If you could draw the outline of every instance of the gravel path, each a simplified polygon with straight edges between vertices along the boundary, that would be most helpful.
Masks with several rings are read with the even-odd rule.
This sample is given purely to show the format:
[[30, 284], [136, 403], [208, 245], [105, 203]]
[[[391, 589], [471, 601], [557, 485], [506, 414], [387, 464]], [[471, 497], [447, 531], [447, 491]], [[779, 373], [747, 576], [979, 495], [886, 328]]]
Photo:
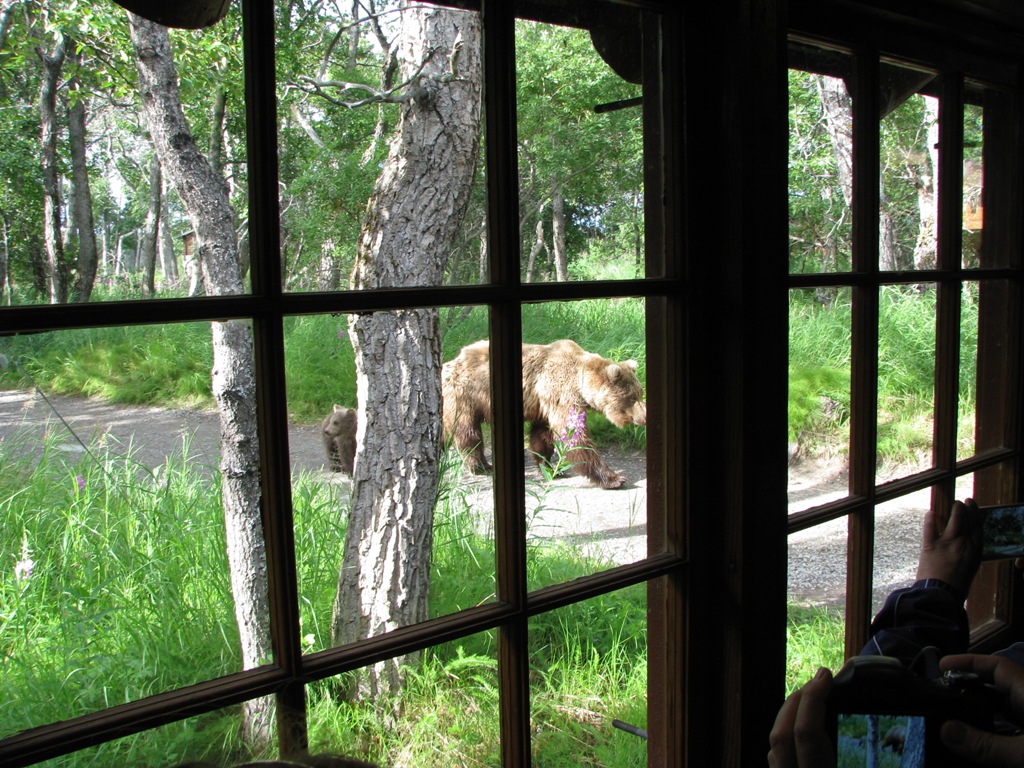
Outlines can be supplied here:
[[[85, 453], [68, 428], [86, 444], [102, 435], [131, 449], [136, 460], [152, 468], [160, 465], [186, 445], [195, 461], [215, 468], [219, 458], [219, 434], [215, 412], [114, 405], [84, 399], [52, 396], [45, 399], [37, 393], [22, 391], [0, 391], [0, 441], [21, 432], [35, 440], [50, 431], [68, 453]], [[576, 544], [612, 563], [635, 562], [646, 553], [646, 469], [643, 455], [603, 451], [607, 462], [630, 480], [624, 488], [606, 492], [578, 476], [559, 478], [553, 484], [544, 483], [530, 461], [527, 479], [528, 535], [535, 540], [556, 540]], [[805, 604], [842, 608], [844, 598], [846, 521], [841, 520], [791, 535], [789, 543], [789, 599]], [[919, 544], [921, 516], [929, 500], [924, 491], [878, 510], [875, 564], [876, 608], [891, 589], [913, 581]], [[845, 494], [846, 478], [833, 468], [815, 466], [806, 462], [790, 469], [790, 510], [805, 509]], [[288, 432], [293, 471], [320, 473], [332, 482], [348, 482], [339, 475], [325, 471], [318, 424], [293, 424]], [[467, 476], [461, 491], [483, 520], [490, 520], [490, 479]]]

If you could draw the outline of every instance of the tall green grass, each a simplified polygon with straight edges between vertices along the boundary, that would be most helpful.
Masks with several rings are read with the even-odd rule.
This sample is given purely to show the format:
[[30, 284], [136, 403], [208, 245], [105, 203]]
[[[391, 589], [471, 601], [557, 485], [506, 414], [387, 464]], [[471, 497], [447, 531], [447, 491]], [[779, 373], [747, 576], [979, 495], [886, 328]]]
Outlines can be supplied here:
[[791, 693], [813, 677], [819, 667], [825, 666], [837, 672], [844, 662], [845, 622], [841, 613], [835, 609], [790, 605], [788, 609], [787, 642], [786, 693]]
[[[36, 451], [28, 443], [7, 439], [0, 443], [0, 648], [0, 736], [237, 671], [240, 664], [216, 468], [194, 464], [185, 453], [154, 470], [133, 461], [131, 447], [94, 442], [86, 455], [67, 453], [49, 439]], [[534, 710], [539, 765], [641, 765], [646, 743], [610, 727], [613, 717], [643, 725], [646, 717], [646, 594], [641, 586], [592, 599], [535, 619], [532, 628]], [[310, 747], [318, 751], [358, 753], [386, 765], [403, 760], [416, 766], [496, 765], [500, 739], [497, 700], [496, 638], [491, 631], [426, 650], [400, 700], [343, 705], [331, 680], [309, 685]], [[330, 648], [330, 618], [345, 535], [346, 487], [312, 474], [296, 477], [293, 490], [301, 629], [305, 651]], [[431, 615], [445, 615], [494, 598], [495, 543], [480, 531], [459, 487], [459, 466], [449, 467], [436, 513]], [[239, 760], [251, 757], [239, 738], [237, 710], [225, 710], [146, 732], [49, 762], [52, 766], [172, 765], [187, 759]], [[529, 551], [529, 571], [578, 575], [601, 567], [570, 547], [534, 547]]]
[[219, 486], [196, 481], [196, 473], [184, 457], [171, 461], [156, 474], [132, 461], [131, 447], [94, 445], [90, 456], [71, 464], [53, 439], [46, 442], [36, 460], [29, 444], [9, 439], [0, 444], [0, 637], [5, 650], [1, 656], [0, 721], [4, 734], [92, 711], [237, 670], [237, 631], [231, 604]]
[[[934, 288], [889, 286], [881, 289], [878, 330], [878, 457], [896, 462], [912, 460], [931, 447], [934, 398], [937, 294]], [[789, 405], [789, 440], [840, 451], [847, 444], [850, 412], [851, 350], [853, 307], [849, 291], [842, 292], [829, 304], [821, 304], [811, 291], [794, 291], [790, 298], [789, 359], [790, 392]], [[977, 337], [977, 287], [968, 285], [962, 294], [959, 383], [962, 434], [967, 441], [974, 436], [970, 425], [974, 408]]]

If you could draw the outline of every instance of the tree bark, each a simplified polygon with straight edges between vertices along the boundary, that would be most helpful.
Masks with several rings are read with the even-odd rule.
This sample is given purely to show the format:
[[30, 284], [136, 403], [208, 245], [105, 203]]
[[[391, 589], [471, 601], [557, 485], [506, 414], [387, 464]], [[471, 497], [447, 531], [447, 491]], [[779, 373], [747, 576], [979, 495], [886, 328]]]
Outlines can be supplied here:
[[167, 206], [161, 206], [161, 212], [159, 230], [159, 257], [164, 281], [167, 285], [175, 286], [179, 283], [180, 275], [177, 261], [173, 236], [170, 225], [170, 218]]
[[[272, 658], [266, 554], [260, 511], [260, 486], [251, 327], [242, 321], [212, 322], [213, 352], [212, 388], [220, 416], [221, 446], [220, 470], [232, 587], [244, 669], [253, 668]], [[197, 237], [197, 249], [203, 269], [205, 291], [210, 295], [239, 294], [242, 290], [232, 212], [224, 179], [218, 177], [198, 147], [183, 113], [167, 29], [129, 13], [131, 36], [135, 51], [143, 113], [164, 173], [184, 204]], [[270, 698], [245, 704], [245, 730], [249, 742], [259, 745], [268, 743], [274, 714]]]
[[[98, 252], [93, 213], [93, 206], [86, 151], [86, 109], [85, 100], [76, 77], [70, 83], [70, 103], [68, 112], [69, 142], [72, 164], [72, 187], [73, 193], [71, 204], [74, 209], [74, 220], [77, 233], [78, 254], [76, 275], [71, 295], [75, 302], [86, 302], [90, 300], [97, 272]], [[72, 45], [71, 56], [75, 65], [80, 65], [81, 54], [76, 45]]]
[[60, 191], [57, 143], [59, 128], [57, 118], [57, 94], [60, 76], [66, 56], [66, 42], [61, 34], [53, 52], [49, 54], [39, 47], [38, 54], [43, 64], [43, 75], [40, 90], [39, 106], [41, 125], [41, 158], [44, 199], [44, 234], [50, 298], [51, 303], [65, 303], [67, 299], [67, 273], [61, 229], [62, 200]]
[[[346, 542], [331, 627], [336, 644], [347, 643], [427, 619], [433, 519], [441, 447], [440, 339], [437, 309], [421, 309], [350, 317], [349, 332], [356, 358], [359, 409], [356, 457]], [[404, 4], [398, 48], [404, 80], [423, 67], [409, 99], [401, 105], [397, 130], [368, 208], [351, 281], [356, 289], [441, 284], [450, 253], [467, 210], [479, 149], [481, 93], [480, 31], [478, 17], [470, 12]], [[401, 689], [403, 657], [382, 662], [361, 673], [348, 695], [376, 696]]]
[[10, 295], [8, 288], [9, 258], [10, 254], [9, 229], [6, 214], [0, 218], [0, 226], [2, 226], [2, 243], [0, 243], [0, 305], [10, 305]]
[[568, 282], [567, 258], [565, 236], [564, 196], [561, 186], [556, 185], [552, 192], [552, 241], [556, 278], [557, 282]]
[[544, 238], [544, 230], [543, 209], [538, 214], [535, 230], [535, 237], [534, 242], [529, 253], [525, 278], [525, 282], [533, 282], [536, 259], [540, 252], [547, 248]]
[[917, 175], [916, 186], [918, 191], [919, 223], [919, 233], [913, 255], [915, 268], [924, 270], [936, 268], [937, 262], [937, 216], [939, 133], [938, 114], [938, 99], [933, 97], [924, 97], [924, 127], [928, 152], [928, 159], [917, 166]]
[[[852, 163], [853, 135], [853, 116], [852, 101], [843, 79], [831, 77], [817, 77], [817, 83], [827, 129], [835, 158], [840, 185], [847, 209], [852, 211], [853, 199], [853, 167]], [[879, 267], [884, 270], [897, 269], [897, 239], [895, 223], [886, 205], [884, 191], [880, 189], [879, 232]], [[823, 271], [832, 271], [836, 266], [826, 264]], [[825, 252], [835, 252], [834, 248], [828, 248]]]
[[139, 257], [143, 270], [143, 289], [146, 294], [151, 296], [156, 294], [155, 280], [162, 199], [162, 177], [159, 160], [155, 155], [151, 160], [149, 194], [149, 202], [139, 250]]

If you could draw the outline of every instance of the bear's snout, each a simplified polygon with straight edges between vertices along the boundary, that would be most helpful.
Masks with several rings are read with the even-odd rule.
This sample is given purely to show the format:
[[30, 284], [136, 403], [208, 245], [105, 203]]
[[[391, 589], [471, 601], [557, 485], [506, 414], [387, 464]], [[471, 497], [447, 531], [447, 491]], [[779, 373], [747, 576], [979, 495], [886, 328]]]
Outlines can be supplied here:
[[646, 426], [646, 406], [644, 402], [637, 402], [632, 409], [632, 423], [639, 426]]

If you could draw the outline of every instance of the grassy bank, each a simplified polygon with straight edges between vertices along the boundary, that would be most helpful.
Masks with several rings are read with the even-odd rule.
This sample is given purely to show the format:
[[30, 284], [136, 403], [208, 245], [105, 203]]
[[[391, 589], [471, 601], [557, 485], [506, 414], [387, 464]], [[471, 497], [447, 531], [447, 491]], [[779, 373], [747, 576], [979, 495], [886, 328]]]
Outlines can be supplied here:
[[[240, 662], [217, 477], [182, 454], [153, 471], [135, 462], [125, 446], [93, 443], [87, 455], [68, 454], [51, 443], [40, 448], [6, 439], [0, 446], [0, 658], [0, 734], [5, 735], [238, 671]], [[594, 765], [645, 765], [645, 742], [611, 727], [613, 717], [644, 725], [646, 714], [646, 592], [640, 585], [536, 618], [531, 627], [533, 711], [539, 766], [579, 766], [581, 754]], [[334, 680], [310, 685], [309, 718], [314, 750], [357, 753], [384, 764], [405, 763], [419, 766], [494, 765], [498, 754], [496, 639], [490, 631], [428, 650], [414, 668], [402, 700], [341, 704]], [[346, 501], [338, 486], [313, 475], [297, 477], [294, 490], [301, 629], [306, 652], [330, 648], [330, 619], [345, 533]], [[431, 614], [443, 615], [478, 604], [494, 593], [494, 542], [476, 532], [461, 494], [445, 493], [436, 518], [431, 594]], [[248, 758], [238, 735], [239, 712], [227, 710], [147, 732], [50, 762], [62, 766], [170, 765], [186, 760]], [[534, 572], [576, 574], [603, 567], [569, 546], [531, 546], [529, 568]]]

